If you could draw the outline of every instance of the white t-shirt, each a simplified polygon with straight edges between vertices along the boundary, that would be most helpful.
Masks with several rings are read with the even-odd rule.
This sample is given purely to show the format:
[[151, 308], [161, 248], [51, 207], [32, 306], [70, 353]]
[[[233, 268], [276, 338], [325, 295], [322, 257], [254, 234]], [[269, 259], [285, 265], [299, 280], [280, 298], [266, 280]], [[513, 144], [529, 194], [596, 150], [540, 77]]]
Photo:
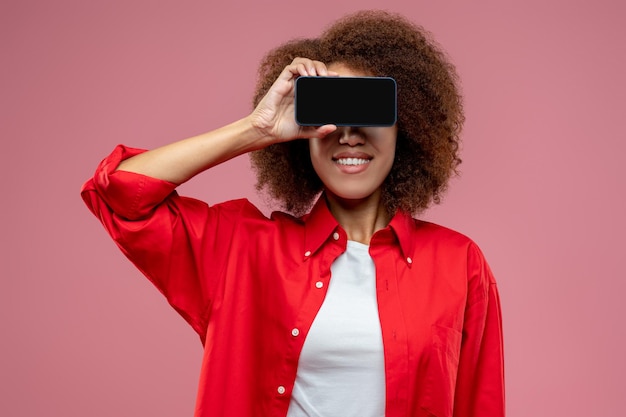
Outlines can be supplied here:
[[335, 260], [331, 267], [331, 278], [327, 294], [307, 336], [300, 356], [295, 384], [287, 417], [383, 417], [385, 413], [385, 389], [384, 356], [376, 293], [375, 267], [369, 252], [369, 246], [348, 240], [346, 251]]

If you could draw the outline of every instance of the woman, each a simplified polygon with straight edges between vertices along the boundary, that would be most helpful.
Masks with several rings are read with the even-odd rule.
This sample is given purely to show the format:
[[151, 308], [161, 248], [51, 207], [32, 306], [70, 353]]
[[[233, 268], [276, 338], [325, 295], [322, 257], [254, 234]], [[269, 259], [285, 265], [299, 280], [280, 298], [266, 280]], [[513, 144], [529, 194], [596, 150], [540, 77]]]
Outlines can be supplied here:
[[[82, 197], [129, 259], [151, 280], [198, 333], [205, 347], [195, 416], [504, 416], [503, 364], [500, 311], [496, 283], [479, 249], [469, 238], [448, 229], [410, 217], [438, 201], [458, 163], [458, 137], [463, 118], [454, 69], [424, 31], [399, 16], [383, 12], [362, 12], [340, 19], [317, 39], [290, 41], [269, 53], [261, 65], [253, 113], [222, 128], [147, 152], [119, 145], [99, 166], [95, 175], [83, 186]], [[297, 76], [391, 76], [398, 84], [398, 123], [390, 127], [301, 127], [294, 122], [293, 89]], [[269, 220], [245, 199], [212, 205], [177, 195], [176, 186], [224, 161], [250, 151], [260, 188], [265, 189], [292, 214], [274, 213]]]

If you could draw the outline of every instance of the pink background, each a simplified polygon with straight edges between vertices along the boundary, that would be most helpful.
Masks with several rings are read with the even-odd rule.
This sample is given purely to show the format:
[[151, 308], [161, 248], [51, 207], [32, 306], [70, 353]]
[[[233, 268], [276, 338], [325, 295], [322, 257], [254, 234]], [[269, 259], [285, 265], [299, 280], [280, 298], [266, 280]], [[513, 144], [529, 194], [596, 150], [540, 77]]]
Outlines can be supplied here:
[[[192, 416], [202, 348], [196, 335], [118, 251], [80, 201], [79, 187], [117, 142], [147, 149], [211, 129], [247, 114], [257, 66], [264, 51], [292, 37], [314, 36], [333, 19], [355, 9], [384, 7], [402, 13], [431, 30], [459, 67], [466, 101], [462, 177], [454, 181], [443, 205], [430, 210], [425, 217], [466, 233], [480, 244], [499, 280], [504, 315], [508, 416], [624, 416], [626, 356], [624, 237], [626, 233], [623, 162], [625, 150], [626, 12], [621, 1], [455, 1], [276, 1], [265, 7], [261, 2], [159, 1], [141, 0], [87, 1], [3, 0], [0, 6], [0, 115], [2, 202], [0, 321], [0, 416]], [[255, 194], [247, 157], [240, 157], [183, 186], [181, 191], [212, 203], [244, 195], [261, 205], [263, 201]]]

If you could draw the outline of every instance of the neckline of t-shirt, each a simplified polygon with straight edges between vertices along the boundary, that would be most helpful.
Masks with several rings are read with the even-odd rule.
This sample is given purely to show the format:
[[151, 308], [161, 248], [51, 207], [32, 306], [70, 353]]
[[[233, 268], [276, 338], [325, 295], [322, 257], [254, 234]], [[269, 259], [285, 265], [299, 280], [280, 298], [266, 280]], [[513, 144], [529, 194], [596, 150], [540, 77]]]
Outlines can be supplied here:
[[347, 240], [347, 245], [349, 249], [354, 249], [356, 250], [369, 252], [369, 245], [356, 241], [351, 240]]

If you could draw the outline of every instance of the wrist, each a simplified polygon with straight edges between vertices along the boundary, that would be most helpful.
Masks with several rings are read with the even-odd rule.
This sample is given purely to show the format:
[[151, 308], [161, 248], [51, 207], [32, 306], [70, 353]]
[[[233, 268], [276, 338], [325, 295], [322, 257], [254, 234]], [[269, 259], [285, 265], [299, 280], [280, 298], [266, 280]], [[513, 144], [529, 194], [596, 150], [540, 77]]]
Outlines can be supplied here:
[[249, 140], [254, 150], [263, 148], [277, 141], [276, 138], [272, 134], [268, 126], [261, 122], [254, 114], [250, 114], [239, 121], [241, 124], [242, 133], [241, 134], [243, 138]]

